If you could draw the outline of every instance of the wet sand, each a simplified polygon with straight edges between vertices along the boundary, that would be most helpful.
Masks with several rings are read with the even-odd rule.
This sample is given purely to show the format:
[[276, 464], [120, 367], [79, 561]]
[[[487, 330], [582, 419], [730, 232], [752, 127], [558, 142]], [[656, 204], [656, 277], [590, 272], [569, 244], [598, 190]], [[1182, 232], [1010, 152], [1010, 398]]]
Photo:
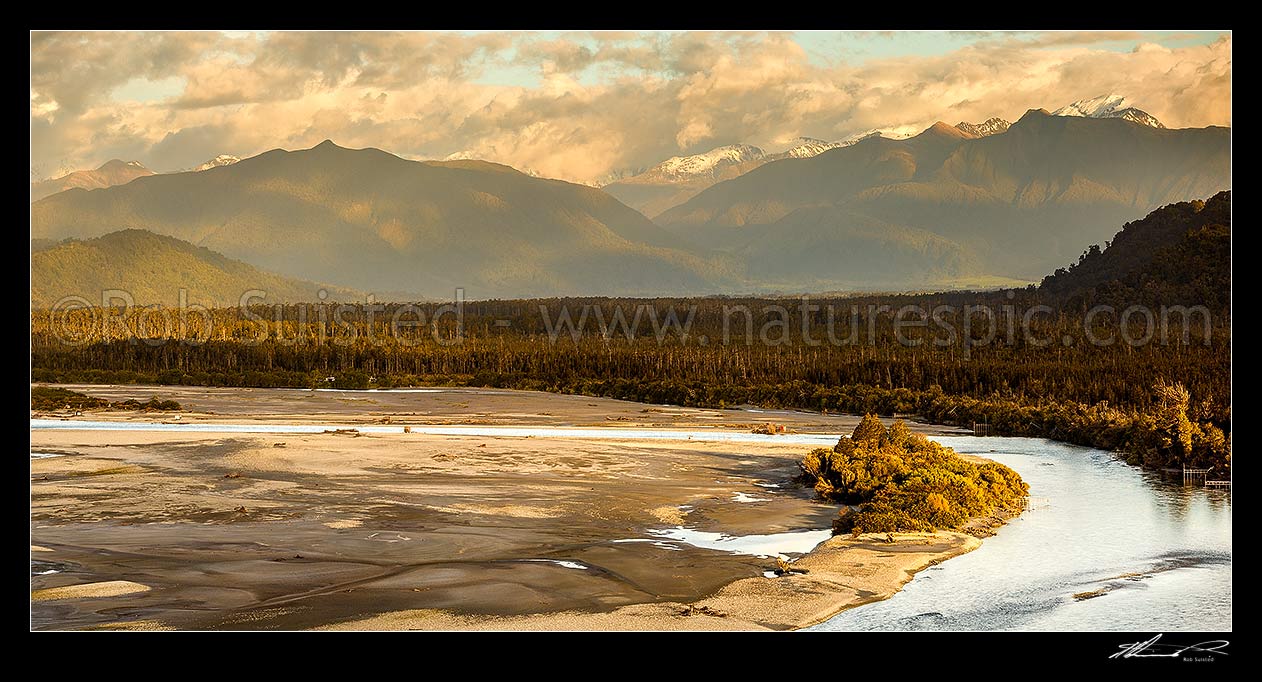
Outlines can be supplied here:
[[[383, 434], [236, 434], [33, 430], [31, 451], [62, 455], [32, 459], [32, 626], [37, 629], [127, 628], [146, 629], [786, 629], [810, 625], [848, 607], [890, 596], [918, 569], [977, 547], [978, 539], [957, 533], [831, 539], [793, 564], [810, 572], [786, 577], [763, 577], [776, 560], [691, 546], [653, 534], [677, 526], [741, 536], [827, 528], [838, 511], [791, 482], [806, 446], [791, 444]], [[755, 420], [744, 410], [688, 410], [573, 396], [504, 391], [348, 394], [260, 389], [76, 387], [83, 392], [113, 399], [175, 398], [189, 410], [180, 420], [288, 423], [465, 423], [737, 429], [756, 421], [775, 421], [801, 432], [838, 433], [852, 429], [856, 417], [789, 412]], [[169, 420], [173, 415], [90, 411], [81, 419]]]
[[687, 604], [678, 602], [635, 604], [604, 612], [567, 611], [558, 613], [480, 617], [442, 610], [401, 610], [322, 627], [331, 630], [680, 630], [788, 630], [817, 624], [844, 610], [890, 597], [919, 570], [980, 547], [981, 540], [959, 532], [893, 534], [891, 543], [885, 534], [856, 538], [837, 537], [827, 541], [791, 565], [810, 573], [775, 577], [758, 576], [736, 580], [711, 595]]

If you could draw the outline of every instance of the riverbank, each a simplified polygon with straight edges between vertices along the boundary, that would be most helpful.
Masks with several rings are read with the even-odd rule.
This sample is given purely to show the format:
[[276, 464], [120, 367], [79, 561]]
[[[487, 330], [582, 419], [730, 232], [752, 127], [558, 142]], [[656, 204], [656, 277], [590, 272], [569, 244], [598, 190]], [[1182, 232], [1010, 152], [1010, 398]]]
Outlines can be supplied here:
[[[804, 445], [771, 440], [754, 443], [662, 439], [447, 435], [360, 432], [284, 434], [37, 429], [32, 431], [32, 501], [33, 589], [43, 596], [31, 606], [35, 628], [310, 629], [789, 629], [817, 623], [840, 610], [890, 596], [918, 570], [978, 547], [978, 539], [957, 533], [832, 538], [793, 563], [810, 573], [768, 578], [781, 539], [829, 526], [838, 507], [820, 503], [792, 482]], [[655, 407], [619, 401], [504, 391], [352, 394], [256, 389], [252, 392], [153, 388], [190, 409], [180, 417], [193, 423], [394, 423], [523, 425], [740, 432], [753, 412]], [[779, 412], [773, 419], [800, 433], [843, 433], [854, 427], [855, 417]], [[739, 553], [689, 545], [674, 528], [736, 538], [766, 536], [759, 549]], [[87, 413], [75, 419], [109, 419], [141, 426], [174, 418], [150, 413]], [[94, 396], [148, 398], [130, 387], [74, 387]], [[147, 590], [61, 589], [116, 581]]]

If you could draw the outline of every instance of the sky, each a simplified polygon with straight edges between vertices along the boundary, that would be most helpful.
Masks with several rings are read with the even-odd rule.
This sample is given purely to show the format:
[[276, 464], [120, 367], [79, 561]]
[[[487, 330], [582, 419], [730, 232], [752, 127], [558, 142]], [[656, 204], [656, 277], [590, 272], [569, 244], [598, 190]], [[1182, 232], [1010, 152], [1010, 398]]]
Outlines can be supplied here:
[[836, 140], [878, 129], [894, 136], [916, 133], [937, 122], [978, 122], [997, 115], [1013, 122], [1030, 108], [1053, 109], [1100, 94], [1119, 93], [1172, 128], [1231, 124], [1231, 31], [1140, 31], [970, 32], [965, 31], [585, 32], [32, 32], [30, 103], [31, 177], [33, 181], [118, 159], [137, 160], [159, 173], [188, 168], [221, 154], [249, 157], [273, 148], [302, 149], [328, 139], [347, 148], [377, 147], [412, 159], [483, 158], [549, 177], [595, 184], [644, 169], [667, 158], [743, 142], [777, 152], [799, 136]]

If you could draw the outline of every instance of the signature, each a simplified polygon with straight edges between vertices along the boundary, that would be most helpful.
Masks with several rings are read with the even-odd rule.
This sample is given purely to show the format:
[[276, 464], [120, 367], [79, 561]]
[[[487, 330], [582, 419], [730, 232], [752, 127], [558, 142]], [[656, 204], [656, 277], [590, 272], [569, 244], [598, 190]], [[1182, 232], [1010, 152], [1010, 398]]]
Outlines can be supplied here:
[[1229, 645], [1228, 640], [1211, 640], [1189, 645], [1178, 645], [1161, 643], [1162, 634], [1158, 634], [1147, 641], [1123, 644], [1119, 646], [1119, 650], [1111, 655], [1109, 659], [1128, 658], [1180, 658], [1187, 654], [1208, 654], [1211, 658], [1215, 654], [1229, 655], [1223, 649]]

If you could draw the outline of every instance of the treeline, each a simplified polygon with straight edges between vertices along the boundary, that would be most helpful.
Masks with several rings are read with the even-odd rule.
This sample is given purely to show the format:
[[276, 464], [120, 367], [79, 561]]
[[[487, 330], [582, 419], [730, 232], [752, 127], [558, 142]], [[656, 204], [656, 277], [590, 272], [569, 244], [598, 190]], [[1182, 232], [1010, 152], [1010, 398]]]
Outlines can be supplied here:
[[[645, 402], [712, 407], [741, 405], [913, 416], [945, 424], [989, 423], [996, 434], [1035, 436], [1123, 451], [1135, 462], [1159, 467], [1210, 466], [1224, 476], [1230, 461], [1230, 328], [1223, 316], [1194, 317], [1159, 338], [1156, 319], [1099, 315], [1088, 326], [1082, 316], [1058, 307], [1027, 319], [1026, 312], [1048, 300], [1035, 289], [1010, 292], [877, 296], [812, 300], [807, 310], [798, 299], [584, 299], [470, 302], [463, 305], [462, 324], [439, 304], [419, 305], [408, 315], [430, 321], [424, 325], [391, 330], [389, 320], [405, 306], [393, 304], [373, 313], [330, 306], [285, 306], [273, 309], [210, 311], [211, 322], [190, 314], [188, 325], [158, 325], [152, 318], [102, 324], [100, 311], [32, 312], [32, 379], [41, 382], [347, 388], [441, 385], [514, 388], [604, 396]], [[933, 325], [900, 327], [898, 312], [906, 307], [956, 310], [940, 316], [955, 338]], [[633, 333], [601, 331], [595, 310], [608, 322], [621, 310], [628, 321], [644, 306], [657, 312], [657, 328], [645, 313]], [[1176, 418], [1192, 423], [1187, 440], [1157, 437], [1157, 425]], [[965, 305], [988, 306], [997, 312], [996, 332], [989, 340], [982, 314], [966, 324]], [[575, 324], [586, 305], [588, 324], [577, 337], [557, 325], [563, 309]], [[1169, 390], [1175, 383], [1187, 398], [1171, 401]], [[834, 344], [827, 335], [829, 306], [833, 314]], [[751, 310], [750, 316], [724, 314], [734, 308]], [[1005, 315], [1020, 326], [1010, 335]], [[670, 310], [680, 325], [664, 324]], [[1091, 344], [1091, 338], [1115, 340], [1106, 345]]]
[[[826, 312], [802, 313], [797, 299], [583, 299], [465, 303], [462, 341], [457, 344], [454, 316], [442, 317], [441, 324], [390, 331], [387, 320], [402, 306], [389, 304], [370, 321], [360, 308], [352, 309], [334, 323], [333, 306], [285, 306], [262, 322], [237, 309], [214, 310], [209, 335], [195, 314], [186, 329], [146, 329], [141, 324], [101, 323], [98, 310], [56, 315], [41, 310], [32, 312], [32, 365], [38, 376], [71, 381], [117, 380], [148, 383], [311, 387], [330, 379], [336, 387], [360, 388], [448, 382], [515, 387], [529, 384], [560, 389], [594, 379], [678, 383], [691, 392], [715, 393], [730, 404], [752, 391], [801, 382], [818, 387], [862, 385], [878, 388], [924, 390], [937, 385], [947, 394], [981, 398], [998, 397], [1030, 404], [1063, 400], [1141, 408], [1151, 405], [1153, 380], [1163, 377], [1186, 385], [1206, 417], [1226, 422], [1231, 333], [1222, 319], [1194, 314], [1186, 321], [1175, 314], [1164, 337], [1140, 316], [1121, 326], [1116, 316], [1100, 315], [1086, 328], [1081, 317], [1057, 311], [1034, 315], [1023, 329], [1025, 313], [1041, 303], [1036, 293], [1021, 291], [1011, 299], [1003, 294], [962, 294], [813, 300], [810, 305], [837, 311], [830, 326]], [[568, 332], [557, 332], [560, 311], [599, 310], [610, 320], [621, 310], [629, 320], [641, 306], [692, 318], [686, 333], [675, 327], [657, 336], [646, 321], [631, 335], [601, 332], [594, 312], [577, 340]], [[939, 317], [947, 326], [900, 326], [898, 312], [908, 306], [925, 310], [952, 308], [959, 312]], [[985, 315], [975, 314], [968, 324], [962, 311], [967, 304], [998, 309], [994, 338], [987, 340]], [[1002, 308], [1010, 307], [1018, 329], [1009, 336]], [[747, 308], [754, 313], [725, 315], [724, 308]], [[1111, 341], [1095, 346], [1089, 337]], [[1146, 342], [1126, 344], [1124, 336]]]

